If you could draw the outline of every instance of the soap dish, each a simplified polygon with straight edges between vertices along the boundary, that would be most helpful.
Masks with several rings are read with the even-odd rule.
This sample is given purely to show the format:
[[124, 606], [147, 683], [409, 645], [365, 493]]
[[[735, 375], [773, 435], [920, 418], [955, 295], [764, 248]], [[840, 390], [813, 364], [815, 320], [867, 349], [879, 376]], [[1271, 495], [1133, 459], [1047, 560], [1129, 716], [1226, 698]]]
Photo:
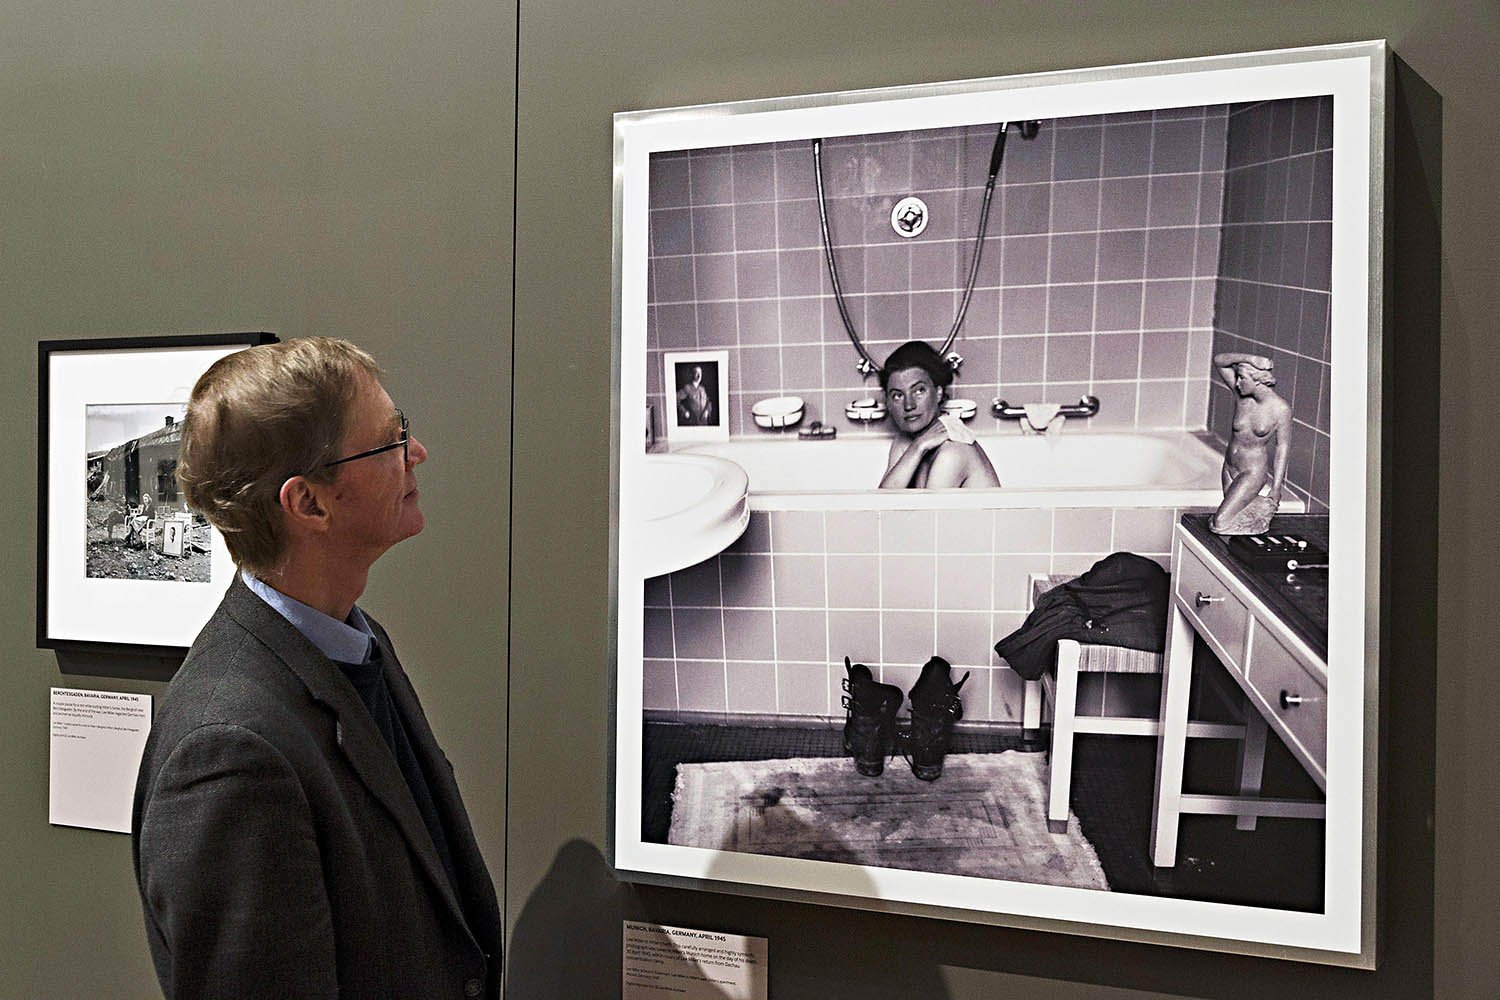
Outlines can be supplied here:
[[833, 426], [824, 424], [820, 421], [814, 420], [807, 427], [799, 429], [798, 434], [799, 439], [808, 440], [829, 439], [835, 437], [837, 433], [837, 428]]
[[965, 422], [971, 419], [977, 414], [977, 402], [967, 399], [950, 399], [942, 404], [942, 413], [957, 416]]
[[884, 420], [886, 416], [886, 409], [877, 399], [870, 397], [866, 397], [852, 402], [845, 407], [845, 416], [852, 421], [869, 423]]
[[792, 426], [801, 421], [804, 411], [804, 400], [797, 396], [783, 396], [758, 401], [752, 407], [752, 415], [757, 426], [766, 429], [779, 429]]

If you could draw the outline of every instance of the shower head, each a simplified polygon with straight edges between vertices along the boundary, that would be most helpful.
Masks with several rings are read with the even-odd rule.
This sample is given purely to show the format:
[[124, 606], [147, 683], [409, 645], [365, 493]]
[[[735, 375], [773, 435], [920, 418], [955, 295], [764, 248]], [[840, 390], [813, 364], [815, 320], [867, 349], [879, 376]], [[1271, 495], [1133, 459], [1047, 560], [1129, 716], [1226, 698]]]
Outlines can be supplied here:
[[1033, 120], [1028, 121], [1006, 122], [1000, 123], [989, 166], [988, 178], [992, 183], [1001, 169], [1007, 133], [1010, 127], [1015, 126], [1024, 140], [1032, 140], [1037, 136], [1040, 125], [1039, 121]]

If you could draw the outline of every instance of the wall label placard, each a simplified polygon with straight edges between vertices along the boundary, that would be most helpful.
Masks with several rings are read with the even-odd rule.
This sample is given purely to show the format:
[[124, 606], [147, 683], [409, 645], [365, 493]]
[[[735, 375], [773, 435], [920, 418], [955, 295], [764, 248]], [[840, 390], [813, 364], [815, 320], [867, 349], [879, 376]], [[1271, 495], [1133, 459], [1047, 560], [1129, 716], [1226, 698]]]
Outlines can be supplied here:
[[51, 688], [50, 713], [49, 822], [54, 825], [80, 827], [130, 833], [132, 804], [137, 772], [151, 724], [152, 696], [99, 690]]
[[623, 924], [622, 1000], [739, 1000], [768, 1000], [767, 958], [768, 939], [630, 921]]

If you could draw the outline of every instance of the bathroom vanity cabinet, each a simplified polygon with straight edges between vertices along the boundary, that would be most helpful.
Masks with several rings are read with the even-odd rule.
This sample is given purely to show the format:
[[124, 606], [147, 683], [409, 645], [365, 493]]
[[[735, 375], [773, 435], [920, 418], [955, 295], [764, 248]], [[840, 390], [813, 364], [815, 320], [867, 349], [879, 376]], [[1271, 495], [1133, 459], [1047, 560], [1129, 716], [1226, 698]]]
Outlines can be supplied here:
[[[1225, 538], [1208, 530], [1208, 514], [1184, 514], [1174, 529], [1172, 548], [1173, 579], [1165, 657], [1151, 840], [1152, 861], [1160, 868], [1175, 865], [1180, 815], [1187, 813], [1236, 815], [1239, 829], [1252, 830], [1258, 815], [1322, 819], [1324, 802], [1258, 797], [1267, 729], [1273, 730], [1320, 790], [1325, 788], [1327, 728], [1327, 573], [1322, 568], [1294, 573], [1251, 566], [1235, 557]], [[1245, 695], [1247, 719], [1238, 795], [1198, 795], [1183, 791], [1183, 772], [1195, 634], [1204, 640]], [[1271, 533], [1298, 534], [1327, 549], [1327, 515], [1284, 515], [1272, 520]]]

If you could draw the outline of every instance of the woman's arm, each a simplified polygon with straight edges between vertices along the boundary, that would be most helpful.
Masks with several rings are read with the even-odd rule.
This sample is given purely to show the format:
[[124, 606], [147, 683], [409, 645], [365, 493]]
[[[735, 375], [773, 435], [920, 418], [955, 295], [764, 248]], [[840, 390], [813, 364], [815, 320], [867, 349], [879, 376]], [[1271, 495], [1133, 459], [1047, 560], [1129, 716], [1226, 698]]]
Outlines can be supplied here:
[[1212, 363], [1218, 372], [1221, 379], [1231, 389], [1235, 389], [1235, 378], [1234, 365], [1242, 363], [1246, 363], [1263, 370], [1271, 370], [1273, 363], [1270, 358], [1243, 352], [1223, 352], [1214, 356]]
[[927, 454], [948, 440], [947, 429], [937, 420], [930, 425], [897, 455], [902, 443], [900, 437], [893, 441], [888, 469], [878, 486], [883, 489], [900, 489], [909, 488]]
[[997, 487], [1001, 485], [995, 470], [979, 443], [968, 443], [952, 442], [951, 445], [940, 446], [932, 460], [926, 476], [926, 488], [966, 488]]

